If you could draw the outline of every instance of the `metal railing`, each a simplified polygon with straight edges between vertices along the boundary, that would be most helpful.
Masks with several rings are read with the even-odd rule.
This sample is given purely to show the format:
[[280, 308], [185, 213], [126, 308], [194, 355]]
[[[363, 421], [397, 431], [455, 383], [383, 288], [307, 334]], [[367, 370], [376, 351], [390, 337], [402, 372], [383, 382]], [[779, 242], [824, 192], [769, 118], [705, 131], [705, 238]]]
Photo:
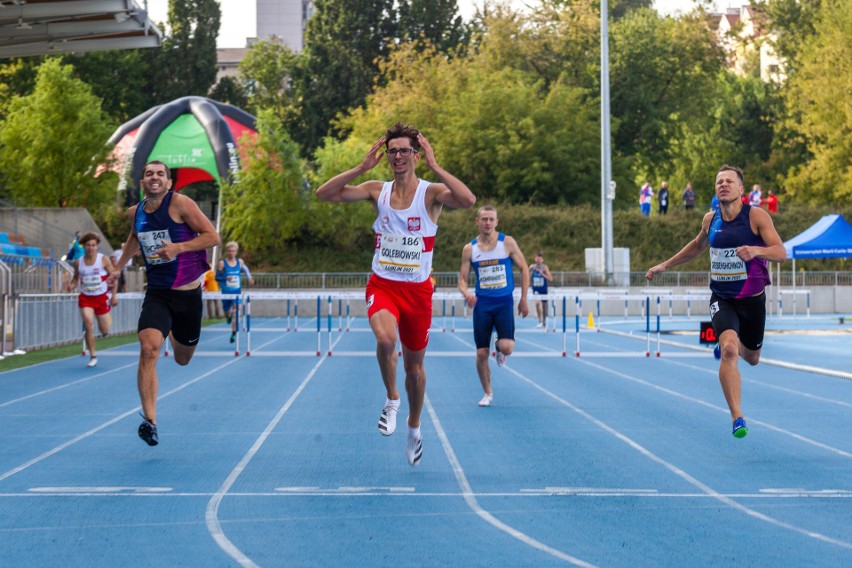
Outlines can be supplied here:
[[[14, 299], [15, 309], [13, 340], [13, 349], [25, 349], [42, 348], [82, 341], [83, 327], [78, 306], [78, 294], [21, 294]], [[136, 331], [142, 302], [141, 298], [128, 298], [123, 294], [118, 294], [119, 303], [110, 310], [112, 318], [110, 329], [112, 335]]]
[[[317, 272], [319, 273], [254, 273], [255, 288], [270, 289], [345, 289], [362, 288], [366, 285], [370, 272], [352, 273]], [[676, 272], [672, 271], [657, 275], [651, 284], [645, 278], [645, 272], [614, 273], [613, 278], [616, 286], [646, 287], [650, 286], [667, 288], [672, 287], [692, 287], [697, 288], [709, 286], [709, 272]], [[796, 274], [796, 286], [845, 286], [852, 285], [852, 271], [827, 271], [825, 272], [800, 272]], [[597, 287], [605, 285], [606, 279], [604, 274], [587, 272], [553, 272], [553, 281], [550, 285], [556, 287]], [[434, 272], [438, 288], [455, 288], [457, 284], [458, 272]], [[780, 281], [775, 284], [788, 287], [793, 285], [793, 278], [791, 272], [781, 270]], [[774, 270], [772, 276], [774, 281], [777, 275]], [[243, 287], [248, 286], [243, 276]]]

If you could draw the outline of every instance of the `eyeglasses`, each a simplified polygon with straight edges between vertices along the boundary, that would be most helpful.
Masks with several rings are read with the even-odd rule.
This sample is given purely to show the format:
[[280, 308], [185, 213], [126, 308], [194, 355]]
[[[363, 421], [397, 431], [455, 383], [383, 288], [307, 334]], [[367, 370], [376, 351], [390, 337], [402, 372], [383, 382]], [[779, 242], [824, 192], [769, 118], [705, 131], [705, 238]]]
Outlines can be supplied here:
[[400, 148], [398, 149], [388, 149], [386, 152], [388, 156], [393, 157], [397, 155], [408, 156], [409, 154], [418, 153], [414, 148]]

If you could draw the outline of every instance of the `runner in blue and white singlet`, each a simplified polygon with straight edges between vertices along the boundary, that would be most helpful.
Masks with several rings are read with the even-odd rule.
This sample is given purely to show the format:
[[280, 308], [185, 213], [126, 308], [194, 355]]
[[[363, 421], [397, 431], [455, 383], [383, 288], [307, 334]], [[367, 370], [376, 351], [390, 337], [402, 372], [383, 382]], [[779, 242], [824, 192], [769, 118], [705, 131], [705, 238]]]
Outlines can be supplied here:
[[[476, 223], [480, 230], [480, 234], [463, 248], [462, 261], [458, 286], [468, 306], [473, 307], [473, 327], [476, 350], [476, 367], [484, 394], [478, 405], [485, 407], [491, 406], [493, 395], [488, 360], [492, 333], [496, 331], [495, 357], [498, 365], [502, 367], [515, 346], [515, 324], [513, 310], [513, 294], [515, 286], [512, 267], [517, 266], [522, 276], [521, 297], [518, 303], [518, 312], [524, 317], [528, 316], [527, 297], [530, 281], [529, 269], [516, 241], [511, 237], [496, 231], [498, 221], [496, 209], [491, 206], [483, 206], [477, 213]], [[475, 276], [475, 293], [471, 294], [467, 284], [471, 267]]]

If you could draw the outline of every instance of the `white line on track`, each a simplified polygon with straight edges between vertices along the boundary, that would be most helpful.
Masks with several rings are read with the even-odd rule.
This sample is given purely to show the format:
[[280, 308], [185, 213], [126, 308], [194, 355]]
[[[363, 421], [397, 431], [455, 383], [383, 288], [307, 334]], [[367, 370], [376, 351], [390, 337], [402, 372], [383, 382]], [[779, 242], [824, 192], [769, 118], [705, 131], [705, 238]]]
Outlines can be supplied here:
[[[282, 418], [315, 375], [323, 363], [328, 359], [327, 355], [321, 357], [301, 383], [268, 424], [264, 430], [231, 472], [219, 489], [208, 502], [205, 519], [208, 531], [222, 550], [243, 567], [250, 567], [254, 568], [258, 566], [227, 538], [218, 519], [218, 513], [219, 507], [224, 497], [263, 445]], [[340, 336], [331, 348], [342, 338]]]
[[[508, 366], [503, 367], [529, 385], [586, 419], [646, 457], [662, 466], [702, 492], [728, 506], [754, 518], [784, 529], [818, 540], [845, 548], [852, 549], [852, 543], [833, 538], [816, 532], [801, 528], [779, 520], [749, 508], [716, 491], [676, 466], [658, 456], [646, 448], [592, 415], [555, 394]], [[606, 372], [651, 386], [655, 386], [630, 376], [593, 363], [578, 361]], [[697, 399], [693, 399], [666, 389], [660, 389], [677, 396], [698, 402], [712, 408], [718, 408]]]
[[[580, 358], [576, 361], [616, 376], [648, 387], [681, 399], [727, 414], [728, 409], [649, 382], [639, 378]], [[759, 425], [768, 429], [788, 436], [805, 443], [847, 458], [852, 458], [852, 453], [846, 451], [812, 439], [791, 431], [757, 419], [752, 416], [747, 419], [750, 423]], [[708, 372], [715, 372], [679, 363], [682, 365]]]
[[456, 456], [447, 436], [433, 407], [427, 395], [425, 399], [425, 406], [434, 424], [438, 436], [466, 502], [471, 509], [481, 518], [496, 528], [532, 547], [558, 559], [564, 560], [576, 566], [590, 567], [594, 565], [549, 546], [502, 522], [479, 505], [462, 467]]
[[[135, 414], [141, 410], [141, 405], [129, 410], [102, 424], [56, 447], [28, 461], [23, 464], [0, 475], [0, 482], [50, 457], [67, 448], [124, 419]], [[228, 362], [218, 366], [211, 370], [177, 387], [158, 396], [158, 401], [168, 397], [214, 374], [220, 370], [240, 360], [235, 358]]]
[[15, 399], [0, 403], [0, 408], [32, 398], [53, 392], [96, 379], [125, 369], [129, 367], [136, 366], [136, 363], [132, 363], [118, 368], [103, 372], [81, 379], [40, 391]]
[[[439, 497], [456, 499], [468, 495], [478, 498], [492, 497], [503, 498], [541, 498], [546, 497], [567, 498], [596, 498], [615, 497], [619, 498], [692, 500], [697, 499], [715, 499], [715, 496], [704, 493], [661, 493], [654, 490], [625, 489], [620, 492], [616, 489], [602, 488], [522, 488], [515, 492], [484, 492], [480, 493], [446, 492], [418, 492], [413, 488], [400, 487], [393, 490], [381, 490], [377, 488], [367, 488], [363, 491], [336, 489], [323, 489], [319, 487], [282, 487], [270, 492], [228, 492], [228, 497], [265, 498], [278, 497], [282, 498], [297, 497], [327, 497], [342, 498], [360, 496], [407, 498]], [[17, 493], [0, 493], [0, 498], [73, 497], [116, 497], [121, 496], [133, 498], [149, 497], [202, 497], [211, 498], [216, 493], [204, 492], [176, 492], [168, 488], [136, 488], [36, 487]], [[804, 500], [821, 499], [852, 499], [852, 491], [845, 489], [764, 488], [755, 493], [721, 493], [726, 498], [753, 499], [765, 501], [800, 499]], [[109, 489], [122, 489], [122, 491], [109, 491]]]

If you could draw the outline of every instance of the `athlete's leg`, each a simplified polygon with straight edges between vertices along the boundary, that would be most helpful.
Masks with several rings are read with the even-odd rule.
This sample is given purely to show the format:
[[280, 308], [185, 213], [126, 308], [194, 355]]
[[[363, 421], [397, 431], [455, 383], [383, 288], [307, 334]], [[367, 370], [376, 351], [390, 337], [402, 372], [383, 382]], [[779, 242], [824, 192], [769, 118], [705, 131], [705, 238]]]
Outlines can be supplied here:
[[425, 348], [418, 351], [414, 351], [407, 349], [403, 344], [403, 357], [406, 377], [405, 384], [409, 405], [408, 427], [417, 428], [420, 426], [420, 419], [425, 399], [426, 383], [426, 377], [424, 365], [425, 352]]
[[500, 352], [507, 356], [512, 354], [515, 346], [515, 340], [508, 338], [501, 338], [496, 341], [496, 349]]
[[111, 315], [108, 311], [107, 313], [98, 315], [97, 316], [98, 327], [102, 336], [104, 337], [108, 336], [110, 332], [111, 322]]
[[721, 361], [719, 371], [720, 383], [733, 420], [743, 415], [741, 409], [741, 376], [737, 365], [740, 354], [741, 345], [736, 331], [728, 329], [719, 336], [719, 343], [721, 354]]
[[491, 379], [489, 363], [489, 348], [476, 349], [476, 368], [484, 393], [493, 396], [493, 392], [491, 386]]
[[140, 353], [137, 377], [138, 387], [144, 417], [152, 423], [156, 425], [156, 404], [158, 389], [158, 379], [156, 369], [156, 365], [164, 338], [160, 330], [152, 328], [146, 328], [138, 332], [140, 344]]
[[191, 360], [197, 347], [197, 343], [193, 345], [185, 345], [176, 340], [173, 334], [170, 334], [170, 339], [173, 350], [175, 362], [180, 365], [183, 366], [187, 365]]
[[370, 324], [376, 338], [376, 355], [383, 381], [385, 386], [388, 400], [399, 400], [400, 396], [397, 389], [396, 380], [397, 352], [396, 348], [398, 336], [396, 317], [388, 310], [383, 309], [376, 312], [370, 319]]
[[89, 352], [90, 357], [94, 358], [96, 355], [95, 348], [94, 325], [94, 320], [95, 316], [93, 308], [86, 307], [80, 308], [80, 312], [84, 327], [84, 335], [86, 346]]

